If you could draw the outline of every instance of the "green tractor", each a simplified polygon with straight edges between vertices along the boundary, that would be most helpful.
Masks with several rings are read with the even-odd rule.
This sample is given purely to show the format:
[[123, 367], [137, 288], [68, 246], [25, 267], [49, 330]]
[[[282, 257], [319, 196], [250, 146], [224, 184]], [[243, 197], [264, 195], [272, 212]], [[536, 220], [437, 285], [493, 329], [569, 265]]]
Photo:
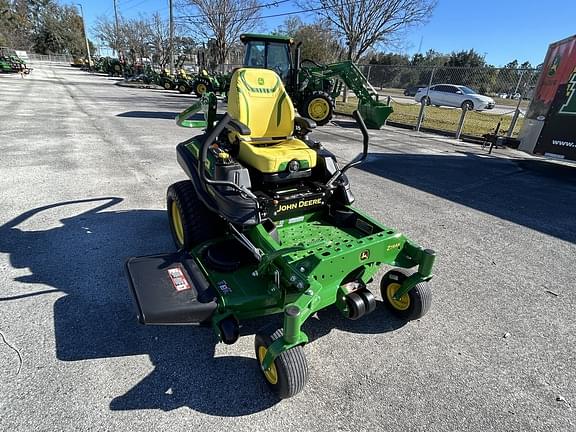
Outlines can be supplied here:
[[[316, 125], [309, 119], [295, 116], [293, 103], [278, 75], [267, 69], [239, 68], [231, 77], [227, 114], [216, 114], [216, 96], [210, 92], [176, 118], [180, 126], [207, 128], [204, 134], [190, 138], [177, 146], [177, 160], [188, 178], [169, 186], [167, 193], [167, 215], [177, 252], [127, 259], [128, 282], [136, 304], [139, 321], [144, 324], [203, 324], [211, 327], [221, 343], [234, 344], [240, 336], [240, 323], [244, 320], [281, 314], [284, 322], [279, 328], [271, 324], [256, 333], [255, 356], [266, 383], [279, 398], [289, 398], [303, 389], [309, 375], [304, 350], [308, 337], [301, 328], [306, 320], [322, 309], [335, 305], [345, 318], [356, 320], [374, 311], [378, 303], [369, 288], [382, 265], [396, 266], [386, 273], [379, 284], [384, 306], [403, 320], [417, 319], [425, 315], [431, 304], [431, 291], [427, 283], [431, 278], [436, 253], [420, 246], [404, 235], [353, 207], [354, 198], [346, 173], [368, 157], [369, 133], [359, 112], [354, 113], [363, 135], [363, 152], [355, 159], [341, 168], [334, 155], [308, 136]], [[204, 122], [192, 117], [205, 108]]]
[[197, 97], [201, 97], [206, 93], [218, 93], [222, 94], [226, 93], [229, 85], [230, 75], [224, 74], [210, 74], [204, 68], [198, 74], [193, 77], [191, 84], [191, 89]]
[[27, 67], [25, 61], [18, 56], [15, 50], [5, 47], [0, 47], [0, 72], [5, 73], [17, 73], [28, 74], [33, 70]]
[[300, 48], [301, 43], [297, 44], [289, 37], [254, 34], [243, 34], [240, 38], [245, 47], [244, 66], [252, 68], [265, 68], [273, 70], [281, 76], [288, 92], [300, 114], [315, 121], [319, 125], [323, 125], [329, 122], [333, 116], [336, 98], [340, 95], [345, 85], [356, 94], [358, 101], [358, 109], [369, 128], [379, 129], [391, 113], [393, 108], [380, 102], [378, 94], [354, 63], [349, 61], [321, 65], [311, 60], [301, 58]]

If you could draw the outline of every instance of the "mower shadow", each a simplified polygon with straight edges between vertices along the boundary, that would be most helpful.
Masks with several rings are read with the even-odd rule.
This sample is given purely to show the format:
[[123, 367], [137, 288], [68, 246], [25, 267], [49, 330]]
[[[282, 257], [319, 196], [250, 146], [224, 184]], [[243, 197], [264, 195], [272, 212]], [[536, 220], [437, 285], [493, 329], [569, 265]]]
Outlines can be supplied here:
[[[66, 293], [54, 303], [54, 322], [56, 357], [62, 361], [83, 361], [119, 357], [148, 355], [153, 366], [153, 371], [124, 394], [114, 397], [110, 403], [110, 410], [160, 409], [170, 410], [182, 407], [217, 416], [243, 416], [266, 410], [280, 401], [267, 389], [254, 358], [236, 356], [214, 357], [216, 340], [210, 327], [144, 326], [137, 323], [122, 264], [128, 255], [146, 255], [173, 249], [164, 211], [152, 210], [115, 211], [110, 208], [122, 202], [121, 198], [110, 197], [64, 202], [29, 210], [0, 227], [0, 252], [7, 253], [13, 268], [28, 268], [31, 274], [16, 278], [14, 283], [41, 284], [41, 290], [2, 296], [2, 304], [54, 292]], [[358, 321], [344, 319], [335, 307], [320, 312], [305, 323], [304, 330], [312, 342], [329, 333], [334, 328], [353, 333], [381, 333], [399, 328], [403, 323], [393, 320], [379, 304], [376, 311]], [[245, 322], [242, 329], [243, 336], [253, 334], [266, 325], [282, 325], [281, 315]], [[50, 227], [42, 230], [26, 230], [18, 227], [40, 214]], [[141, 362], [134, 361], [138, 371], [142, 368]], [[56, 214], [60, 215], [58, 224], [54, 224]]]
[[466, 152], [458, 152], [453, 155], [409, 154], [398, 153], [390, 154], [370, 154], [368, 160], [357, 168], [365, 171], [455, 202], [572, 243], [576, 243], [576, 168], [532, 160], [514, 160], [495, 157], [488, 157]]

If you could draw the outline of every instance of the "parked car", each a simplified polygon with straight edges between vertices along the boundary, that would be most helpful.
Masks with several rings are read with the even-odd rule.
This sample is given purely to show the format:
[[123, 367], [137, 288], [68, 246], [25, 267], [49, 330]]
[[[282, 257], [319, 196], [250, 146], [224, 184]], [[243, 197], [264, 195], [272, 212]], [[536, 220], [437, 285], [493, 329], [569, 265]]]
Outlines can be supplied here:
[[475, 110], [479, 111], [494, 108], [495, 104], [494, 100], [490, 97], [478, 94], [475, 90], [465, 86], [448, 84], [438, 84], [430, 87], [429, 92], [427, 87], [419, 89], [415, 96], [415, 101], [420, 102], [424, 99], [427, 105], [445, 106], [452, 107], [459, 107], [463, 108], [466, 106], [468, 110]]
[[410, 86], [405, 89], [404, 94], [406, 96], [415, 96], [418, 90], [424, 86]]

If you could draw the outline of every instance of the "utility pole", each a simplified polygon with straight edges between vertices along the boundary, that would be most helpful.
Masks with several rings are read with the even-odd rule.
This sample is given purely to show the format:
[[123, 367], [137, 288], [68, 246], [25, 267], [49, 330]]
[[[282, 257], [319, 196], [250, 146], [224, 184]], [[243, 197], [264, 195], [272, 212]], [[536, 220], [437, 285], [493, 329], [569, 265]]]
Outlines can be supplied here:
[[84, 17], [82, 4], [78, 3], [78, 5], [80, 8], [83, 23], [83, 27], [85, 40], [87, 52], [89, 67], [91, 70], [92, 68], [92, 61], [90, 49], [87, 34], [85, 18]]
[[114, 5], [115, 21], [115, 49], [119, 59], [120, 59], [119, 40], [119, 22], [117, 6], [117, 0], [113, 0]]
[[173, 75], [175, 71], [174, 70], [174, 39], [173, 41], [174, 35], [174, 28], [173, 5], [173, 0], [169, 0], [169, 46], [170, 68], [170, 74]]

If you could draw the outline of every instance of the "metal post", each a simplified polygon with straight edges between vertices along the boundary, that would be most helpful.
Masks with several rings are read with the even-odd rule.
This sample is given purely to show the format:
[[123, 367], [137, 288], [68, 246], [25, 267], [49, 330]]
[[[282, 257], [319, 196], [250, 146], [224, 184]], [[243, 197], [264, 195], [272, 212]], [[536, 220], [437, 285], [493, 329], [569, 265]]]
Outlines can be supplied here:
[[435, 72], [435, 67], [433, 67], [429, 81], [426, 93], [426, 96], [421, 99], [421, 106], [418, 118], [416, 127], [416, 131], [420, 131], [421, 125], [423, 121], [426, 102], [428, 100], [429, 96], [429, 91], [432, 84], [433, 79]]
[[523, 70], [522, 70], [518, 81], [513, 95], [515, 96], [518, 92], [518, 90], [520, 85], [525, 71]]
[[170, 67], [170, 74], [173, 75], [174, 73], [174, 48], [173, 44], [174, 32], [173, 6], [173, 0], [169, 0], [169, 45]]
[[83, 23], [83, 27], [85, 40], [89, 65], [90, 71], [92, 68], [92, 60], [91, 55], [87, 33], [85, 19], [84, 17], [82, 4], [78, 3], [78, 5], [80, 8]]
[[455, 137], [458, 141], [459, 140], [461, 136], [465, 120], [466, 115], [468, 111], [467, 105], [463, 105], [465, 106], [462, 109], [462, 111]]
[[115, 23], [115, 49], [119, 59], [120, 59], [119, 40], [119, 22], [117, 6], [117, 0], [113, 0], [114, 5]]
[[416, 129], [414, 130], [419, 131], [420, 131], [421, 125], [423, 121], [424, 117], [424, 112], [426, 104], [426, 101], [423, 97], [421, 100], [421, 105], [417, 121]]
[[[510, 126], [508, 129], [508, 133], [505, 135], [509, 138], [511, 137], [517, 122], [518, 122], [518, 118], [520, 117], [520, 104], [522, 101], [523, 96], [524, 98], [524, 92], [523, 90], [518, 99], [518, 103], [516, 105], [516, 110], [514, 111], [514, 115], [512, 118], [512, 123], [511, 121]], [[518, 84], [516, 86], [516, 90], [514, 94], [518, 93], [518, 88], [520, 85], [520, 81], [524, 75], [524, 71], [523, 70], [520, 76], [520, 80], [518, 80]]]

